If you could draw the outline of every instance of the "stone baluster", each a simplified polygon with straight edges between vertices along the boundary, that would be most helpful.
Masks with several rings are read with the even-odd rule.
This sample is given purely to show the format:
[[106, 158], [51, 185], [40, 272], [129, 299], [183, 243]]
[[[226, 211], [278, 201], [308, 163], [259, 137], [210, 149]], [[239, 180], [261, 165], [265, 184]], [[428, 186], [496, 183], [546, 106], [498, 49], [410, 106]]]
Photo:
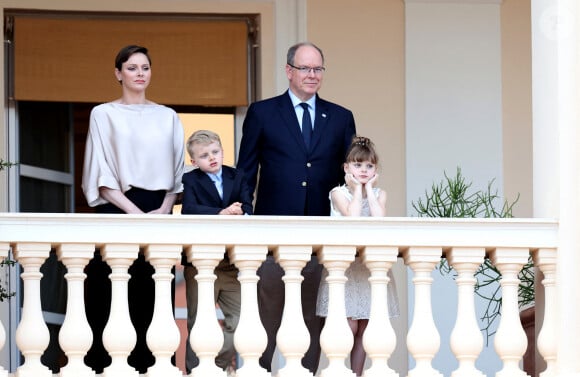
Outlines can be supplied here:
[[[544, 276], [542, 283], [544, 287], [544, 315], [542, 327], [537, 338], [537, 349], [546, 362], [546, 369], [540, 373], [540, 377], [551, 377], [556, 376], [557, 348], [558, 347], [557, 334], [557, 283], [556, 279], [557, 259], [557, 249], [540, 249], [533, 252], [534, 265], [540, 269]], [[540, 322], [538, 318], [538, 312], [536, 309], [536, 327]]]
[[[3, 261], [7, 258], [9, 254], [10, 246], [8, 243], [0, 243], [0, 261]], [[4, 326], [0, 321], [0, 350], [2, 350], [5, 344], [6, 340], [6, 334]], [[8, 371], [3, 368], [3, 366], [0, 366], [0, 377], [7, 377], [8, 375]]]
[[148, 346], [155, 358], [155, 364], [147, 370], [146, 377], [183, 377], [182, 371], [171, 363], [171, 358], [179, 347], [180, 339], [180, 333], [175, 321], [172, 308], [171, 283], [174, 277], [171, 270], [180, 261], [182, 245], [150, 245], [145, 248], [145, 257], [154, 268], [155, 294], [154, 310], [151, 323], [147, 331], [146, 340]]
[[529, 250], [524, 248], [498, 248], [490, 252], [490, 259], [502, 275], [500, 283], [502, 290], [502, 296], [501, 319], [495, 336], [494, 343], [495, 349], [499, 357], [503, 362], [503, 367], [500, 371], [496, 373], [496, 377], [509, 377], [528, 376], [520, 367], [520, 363], [527, 348], [527, 338], [522, 326], [519, 315], [518, 302], [518, 292], [519, 280], [518, 275], [524, 264], [528, 262]]
[[388, 366], [388, 361], [396, 346], [396, 336], [389, 319], [388, 303], [387, 299], [388, 285], [390, 279], [387, 275], [391, 267], [397, 261], [398, 247], [382, 247], [368, 246], [363, 249], [361, 253], [362, 258], [371, 275], [369, 279], [371, 287], [371, 309], [369, 322], [363, 336], [363, 342], [364, 348], [368, 356], [372, 361], [371, 365], [363, 374], [364, 377], [398, 377], [398, 374]]
[[85, 310], [84, 283], [86, 276], [84, 268], [94, 256], [95, 244], [62, 244], [57, 249], [57, 256], [67, 269], [65, 276], [67, 283], [67, 303], [65, 319], [59, 333], [59, 343], [68, 360], [67, 364], [60, 369], [60, 377], [95, 377], [95, 372], [84, 363], [84, 358], [92, 345], [93, 334], [88, 322]]
[[412, 354], [416, 362], [415, 367], [409, 372], [408, 377], [438, 377], [443, 375], [432, 367], [432, 361], [440, 346], [440, 336], [434, 323], [431, 304], [431, 291], [432, 279], [431, 274], [434, 268], [440, 261], [442, 250], [440, 247], [411, 247], [403, 252], [405, 263], [414, 271], [413, 283], [415, 288], [414, 311], [412, 323], [407, 336], [408, 351]]
[[312, 376], [311, 372], [302, 366], [301, 360], [308, 349], [310, 344], [310, 336], [303, 317], [301, 295], [301, 284], [304, 278], [301, 274], [302, 270], [311, 259], [312, 251], [311, 246], [279, 246], [273, 250], [275, 259], [283, 269], [285, 273], [282, 279], [285, 285], [285, 300], [281, 325], [276, 336], [276, 342], [280, 351], [285, 358], [286, 362], [285, 366], [278, 372], [278, 377], [289, 377]]
[[213, 270], [223, 258], [225, 250], [225, 245], [193, 245], [187, 248], [187, 258], [196, 267], [198, 272], [195, 278], [198, 283], [198, 307], [195, 322], [191, 331], [190, 338], [190, 345], [199, 359], [199, 365], [191, 370], [191, 376], [216, 377], [225, 377], [227, 373], [215, 364], [215, 358], [222, 347], [224, 342], [223, 332], [218, 322], [215, 309], [214, 290], [214, 283], [217, 278]]
[[352, 377], [356, 375], [345, 366], [345, 360], [352, 348], [354, 342], [353, 335], [346, 318], [344, 285], [347, 279], [344, 274], [346, 270], [355, 257], [356, 249], [354, 246], [323, 246], [318, 253], [318, 257], [320, 261], [328, 271], [328, 276], [325, 280], [328, 282], [329, 294], [328, 312], [325, 324], [321, 332], [320, 339], [321, 348], [324, 352], [329, 361], [329, 366], [321, 371], [321, 377]]
[[452, 373], [451, 377], [484, 377], [484, 374], [475, 368], [475, 362], [479, 356], [483, 348], [483, 338], [476, 319], [474, 295], [474, 286], [476, 282], [474, 275], [478, 268], [484, 260], [485, 254], [485, 248], [465, 247], [456, 247], [448, 251], [446, 256], [449, 263], [457, 273], [456, 282], [458, 289], [457, 319], [451, 335], [451, 348], [459, 363], [458, 368]]
[[52, 377], [52, 371], [41, 363], [40, 358], [48, 346], [50, 337], [48, 328], [43, 319], [40, 295], [40, 281], [43, 275], [39, 269], [50, 254], [51, 245], [47, 243], [18, 243], [14, 248], [15, 259], [22, 265], [24, 272], [20, 273], [23, 281], [24, 296], [21, 319], [16, 331], [16, 343], [25, 359], [25, 363], [17, 368], [15, 377]]
[[104, 261], [110, 266], [112, 271], [109, 277], [111, 281], [111, 306], [109, 318], [103, 332], [103, 344], [112, 359], [111, 363], [102, 373], [103, 377], [130, 377], [139, 375], [137, 371], [127, 363], [127, 359], [136, 344], [137, 336], [130, 318], [128, 300], [128, 282], [130, 278], [128, 269], [138, 257], [139, 249], [139, 244], [105, 244], [100, 251]]
[[268, 251], [266, 246], [234, 246], [229, 252], [230, 261], [235, 264], [239, 271], [238, 279], [241, 286], [241, 305], [240, 318], [234, 336], [234, 343], [236, 349], [243, 361], [242, 365], [236, 372], [236, 377], [268, 377], [271, 375], [266, 370], [259, 365], [259, 359], [266, 348], [267, 344], [267, 334], [261, 322], [258, 308], [257, 289], [258, 280], [257, 271], [261, 264], [265, 260]]

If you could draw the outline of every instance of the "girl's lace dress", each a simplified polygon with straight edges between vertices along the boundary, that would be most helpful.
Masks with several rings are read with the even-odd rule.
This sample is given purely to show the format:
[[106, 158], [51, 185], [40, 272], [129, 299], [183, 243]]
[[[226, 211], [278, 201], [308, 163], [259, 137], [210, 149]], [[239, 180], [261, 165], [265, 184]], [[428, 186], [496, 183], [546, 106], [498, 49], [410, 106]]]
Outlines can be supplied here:
[[[349, 279], [345, 284], [345, 299], [346, 317], [354, 319], [369, 319], [370, 315], [371, 297], [371, 288], [368, 279], [370, 276], [370, 272], [359, 257], [356, 257], [344, 274]], [[328, 312], [328, 286], [326, 279], [328, 272], [325, 268], [322, 274], [321, 282], [318, 293], [316, 315], [326, 317]], [[396, 291], [394, 278], [391, 269], [387, 274], [390, 279], [387, 292], [388, 308], [390, 317], [395, 317], [399, 315], [398, 297]], [[350, 200], [352, 200], [352, 196], [346, 186], [338, 186], [331, 191], [330, 196], [334, 191], [338, 191]], [[370, 216], [370, 210], [368, 201], [365, 197], [362, 204], [361, 216]], [[334, 208], [331, 200], [331, 216], [342, 216], [340, 212]], [[380, 192], [380, 188], [374, 188], [373, 191], [377, 197]]]

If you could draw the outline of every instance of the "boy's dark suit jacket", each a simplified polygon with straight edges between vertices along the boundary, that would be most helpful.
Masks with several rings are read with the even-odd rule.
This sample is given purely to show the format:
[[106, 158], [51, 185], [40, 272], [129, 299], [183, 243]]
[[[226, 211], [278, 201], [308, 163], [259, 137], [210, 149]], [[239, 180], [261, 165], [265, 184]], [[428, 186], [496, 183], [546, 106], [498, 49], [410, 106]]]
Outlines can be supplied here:
[[183, 175], [182, 180], [184, 185], [182, 207], [182, 214], [207, 214], [216, 215], [223, 209], [235, 202], [242, 202], [242, 208], [245, 214], [251, 215], [253, 213], [252, 202], [252, 197], [244, 177], [243, 172], [234, 168], [227, 166], [222, 166], [223, 200], [219, 195], [214, 183], [208, 175], [199, 169], [195, 169]]
[[[252, 197], [244, 177], [242, 171], [223, 165], [222, 170], [223, 200], [219, 195], [214, 183], [208, 175], [199, 169], [195, 169], [183, 175], [182, 180], [184, 184], [182, 206], [182, 214], [204, 214], [217, 215], [223, 209], [235, 202], [242, 202], [242, 208], [245, 214], [252, 215], [253, 211], [252, 202]], [[192, 265], [187, 260], [185, 254], [182, 254], [182, 265]], [[229, 263], [226, 252], [224, 259], [225, 263], [219, 265], [225, 269]]]

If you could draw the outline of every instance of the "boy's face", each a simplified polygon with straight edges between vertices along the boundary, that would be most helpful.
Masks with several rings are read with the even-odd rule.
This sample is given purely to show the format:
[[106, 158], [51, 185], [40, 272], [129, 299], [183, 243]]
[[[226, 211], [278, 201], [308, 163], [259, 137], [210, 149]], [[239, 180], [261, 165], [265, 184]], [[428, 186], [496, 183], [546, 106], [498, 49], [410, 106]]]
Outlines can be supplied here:
[[193, 149], [193, 155], [191, 159], [192, 165], [200, 168], [203, 172], [215, 174], [219, 172], [223, 164], [223, 150], [219, 143], [215, 142], [211, 142], [213, 143], [205, 145], [203, 144], [194, 144]]

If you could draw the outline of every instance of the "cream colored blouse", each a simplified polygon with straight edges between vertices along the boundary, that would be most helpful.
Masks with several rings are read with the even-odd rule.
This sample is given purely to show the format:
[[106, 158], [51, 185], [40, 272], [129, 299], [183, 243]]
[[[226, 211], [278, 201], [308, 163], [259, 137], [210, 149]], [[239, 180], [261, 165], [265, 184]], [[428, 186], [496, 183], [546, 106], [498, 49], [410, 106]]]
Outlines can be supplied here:
[[165, 190], [169, 193], [178, 193], [182, 191], [181, 181], [184, 168], [184, 138], [182, 125], [175, 111], [163, 105], [153, 104], [124, 105], [117, 103], [104, 103], [93, 108], [90, 119], [90, 125], [86, 144], [82, 183], [82, 187], [88, 203], [92, 207], [107, 203], [99, 194], [99, 187], [107, 187], [125, 192], [134, 187], [149, 190]]

